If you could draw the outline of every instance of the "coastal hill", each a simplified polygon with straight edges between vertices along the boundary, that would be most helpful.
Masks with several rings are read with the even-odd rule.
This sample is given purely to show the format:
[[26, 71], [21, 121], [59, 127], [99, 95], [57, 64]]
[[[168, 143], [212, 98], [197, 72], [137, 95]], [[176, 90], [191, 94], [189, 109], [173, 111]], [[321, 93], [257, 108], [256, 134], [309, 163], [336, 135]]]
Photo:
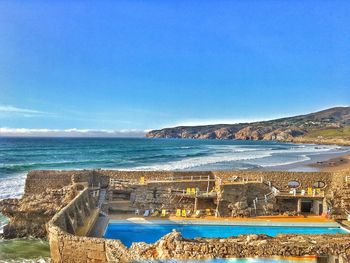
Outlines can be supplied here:
[[181, 126], [170, 128], [166, 128], [158, 130], [153, 130], [145, 135], [149, 138], [181, 138], [204, 139], [225, 139], [248, 140], [272, 140], [288, 142], [332, 143], [350, 145], [350, 107], [336, 107], [309, 114], [283, 118], [272, 120], [248, 123], [228, 124], [223, 124], [199, 126]]

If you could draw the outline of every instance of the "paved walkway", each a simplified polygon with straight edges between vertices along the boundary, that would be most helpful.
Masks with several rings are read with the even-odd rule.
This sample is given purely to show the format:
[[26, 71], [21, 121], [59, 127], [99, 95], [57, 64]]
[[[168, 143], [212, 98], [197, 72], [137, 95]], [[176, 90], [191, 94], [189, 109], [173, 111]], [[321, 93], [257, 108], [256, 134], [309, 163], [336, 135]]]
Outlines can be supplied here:
[[107, 226], [109, 221], [109, 219], [108, 217], [100, 216], [96, 221], [90, 232], [89, 236], [92, 237], [102, 237]]
[[[199, 218], [170, 216], [165, 218], [155, 217], [147, 217], [148, 221], [154, 219], [158, 220], [164, 219], [169, 220], [185, 220], [208, 221], [217, 221], [252, 222], [302, 222], [309, 223], [316, 222], [320, 223], [325, 222], [334, 222], [334, 220], [328, 219], [322, 216], [285, 216], [282, 215], [278, 216], [263, 216], [247, 218], [233, 217], [223, 217], [207, 216]], [[109, 218], [113, 220], [133, 218], [143, 218], [143, 216], [139, 216], [132, 214], [109, 214]]]

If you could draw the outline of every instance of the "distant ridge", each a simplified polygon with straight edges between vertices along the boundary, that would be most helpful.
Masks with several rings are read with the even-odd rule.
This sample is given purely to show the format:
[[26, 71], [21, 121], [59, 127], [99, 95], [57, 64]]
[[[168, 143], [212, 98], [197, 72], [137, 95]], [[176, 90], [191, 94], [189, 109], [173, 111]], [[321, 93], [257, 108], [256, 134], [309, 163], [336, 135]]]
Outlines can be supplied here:
[[145, 136], [149, 138], [181, 138], [204, 139], [225, 139], [248, 140], [272, 140], [290, 142], [305, 142], [325, 144], [329, 143], [333, 144], [350, 145], [350, 107], [335, 107], [309, 114], [264, 121], [248, 123], [207, 125], [199, 126], [181, 126], [150, 131]]

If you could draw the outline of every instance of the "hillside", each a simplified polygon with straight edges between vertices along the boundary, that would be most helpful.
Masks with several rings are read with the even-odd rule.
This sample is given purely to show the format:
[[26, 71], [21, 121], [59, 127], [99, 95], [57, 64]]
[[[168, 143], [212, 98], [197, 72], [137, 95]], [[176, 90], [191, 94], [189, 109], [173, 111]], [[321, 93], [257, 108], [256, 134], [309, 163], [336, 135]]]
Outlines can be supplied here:
[[349, 134], [350, 126], [350, 107], [336, 107], [309, 114], [266, 121], [249, 123], [229, 124], [223, 124], [199, 126], [181, 126], [170, 128], [166, 128], [158, 130], [153, 130], [145, 135], [149, 138], [181, 138], [204, 139], [226, 139], [249, 140], [270, 140], [294, 142], [336, 143], [350, 145], [350, 138]]

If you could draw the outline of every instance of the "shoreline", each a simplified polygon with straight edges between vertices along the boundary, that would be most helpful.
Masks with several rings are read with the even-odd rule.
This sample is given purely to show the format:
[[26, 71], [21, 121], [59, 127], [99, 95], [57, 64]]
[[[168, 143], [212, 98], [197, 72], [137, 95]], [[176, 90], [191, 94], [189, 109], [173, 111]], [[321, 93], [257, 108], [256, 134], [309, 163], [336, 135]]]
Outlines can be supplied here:
[[270, 171], [280, 171], [303, 172], [335, 172], [345, 170], [350, 170], [350, 149], [337, 153], [323, 153], [311, 155], [307, 156], [311, 159], [304, 161], [289, 164], [266, 167], [257, 170]]
[[329, 160], [321, 161], [317, 161], [316, 163], [308, 165], [311, 167], [318, 169], [323, 172], [335, 172], [339, 171], [350, 170], [350, 154], [346, 154], [338, 157], [327, 159]]

